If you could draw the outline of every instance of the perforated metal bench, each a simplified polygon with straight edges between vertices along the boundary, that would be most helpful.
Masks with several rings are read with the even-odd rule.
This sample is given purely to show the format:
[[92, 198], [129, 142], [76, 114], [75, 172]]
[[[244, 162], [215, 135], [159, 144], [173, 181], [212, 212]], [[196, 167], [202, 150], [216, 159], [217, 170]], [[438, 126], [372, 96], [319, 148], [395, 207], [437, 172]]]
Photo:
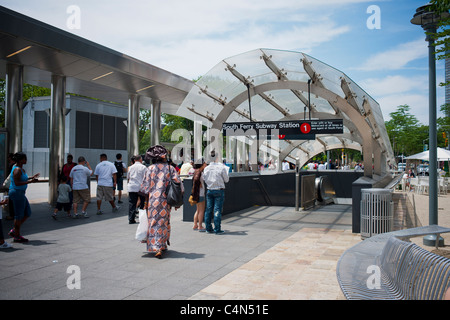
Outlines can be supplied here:
[[345, 297], [350, 300], [379, 300], [383, 299], [396, 300], [441, 300], [450, 285], [450, 259], [437, 255], [426, 250], [408, 241], [413, 237], [436, 234], [438, 239], [440, 234], [450, 232], [450, 228], [445, 228], [435, 225], [415, 228], [385, 233], [369, 238], [348, 249], [340, 258], [337, 265], [337, 278], [342, 291]]

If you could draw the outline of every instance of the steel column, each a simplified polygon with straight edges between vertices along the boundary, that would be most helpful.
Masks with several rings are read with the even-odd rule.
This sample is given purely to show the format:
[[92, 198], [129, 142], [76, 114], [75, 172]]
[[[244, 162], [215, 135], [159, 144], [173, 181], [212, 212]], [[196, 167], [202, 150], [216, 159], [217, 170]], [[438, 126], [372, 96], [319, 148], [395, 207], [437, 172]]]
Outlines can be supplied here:
[[151, 143], [150, 145], [152, 146], [160, 144], [160, 140], [161, 120], [161, 101], [157, 100], [152, 100], [151, 113]]
[[[438, 184], [437, 175], [437, 123], [436, 119], [437, 115], [436, 88], [436, 72], [435, 49], [434, 41], [433, 37], [427, 34], [429, 67], [429, 225], [438, 225], [438, 191], [437, 182]], [[433, 246], [444, 246], [444, 239], [438, 235], [430, 235], [424, 237], [423, 241], [424, 245]], [[431, 33], [436, 33], [436, 25], [432, 24], [426, 28], [426, 32]]]
[[65, 105], [66, 83], [66, 79], [64, 76], [56, 75], [52, 75], [51, 80], [51, 95], [50, 118], [50, 135], [49, 158], [49, 203], [52, 204], [56, 203], [58, 180], [59, 173], [64, 163], [65, 139]]
[[7, 129], [9, 134], [8, 153], [14, 153], [22, 151], [22, 105], [23, 83], [23, 65], [8, 64], [6, 74], [6, 90], [5, 121], [5, 126]]
[[140, 96], [135, 94], [130, 94], [128, 102], [128, 111], [127, 132], [128, 142], [127, 146], [128, 150], [127, 151], [130, 158], [135, 155], [139, 154], [139, 114], [140, 108], [139, 104]]
[[198, 163], [202, 163], [198, 160], [200, 160], [203, 158], [202, 147], [203, 137], [202, 126], [202, 122], [200, 121], [194, 121], [194, 131], [193, 133], [194, 139], [193, 143], [194, 147], [194, 160], [195, 162], [199, 161]]

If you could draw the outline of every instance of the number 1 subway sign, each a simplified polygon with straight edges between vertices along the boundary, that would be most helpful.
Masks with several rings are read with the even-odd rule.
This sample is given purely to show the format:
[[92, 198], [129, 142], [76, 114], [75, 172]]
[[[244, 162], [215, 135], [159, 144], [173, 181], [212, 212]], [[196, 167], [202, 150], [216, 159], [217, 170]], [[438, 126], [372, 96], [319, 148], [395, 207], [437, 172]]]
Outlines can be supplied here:
[[320, 119], [318, 120], [304, 120], [282, 121], [247, 122], [237, 123], [239, 122], [229, 123], [223, 123], [222, 128], [223, 134], [226, 136], [250, 136], [254, 135], [268, 137], [277, 137], [281, 140], [314, 140], [316, 134], [343, 134], [343, 119]]

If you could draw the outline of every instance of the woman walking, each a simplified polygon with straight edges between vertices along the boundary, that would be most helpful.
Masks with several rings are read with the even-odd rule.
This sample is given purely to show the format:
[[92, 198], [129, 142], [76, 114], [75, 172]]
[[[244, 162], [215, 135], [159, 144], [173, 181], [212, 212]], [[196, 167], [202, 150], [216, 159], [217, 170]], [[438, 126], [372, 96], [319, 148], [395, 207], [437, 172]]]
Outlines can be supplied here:
[[33, 183], [38, 181], [39, 173], [36, 174], [31, 177], [28, 176], [22, 166], [27, 163], [27, 158], [25, 154], [21, 152], [13, 154], [13, 159], [15, 162], [11, 172], [11, 179], [9, 191], [9, 201], [13, 202], [14, 212], [14, 227], [10, 230], [9, 235], [13, 237], [15, 242], [28, 242], [28, 239], [21, 236], [20, 231], [22, 225], [31, 215], [31, 209], [28, 200], [25, 195], [28, 183]]
[[191, 194], [192, 194], [193, 199], [196, 203], [197, 210], [194, 215], [194, 221], [193, 230], [197, 230], [203, 233], [206, 229], [202, 226], [205, 210], [206, 205], [205, 196], [205, 191], [203, 175], [203, 170], [207, 165], [204, 161], [200, 164], [195, 164], [194, 166], [195, 170], [193, 178], [193, 185]]
[[[147, 216], [149, 224], [147, 238], [147, 251], [151, 252], [155, 252], [155, 257], [162, 258], [162, 252], [167, 250], [167, 245], [170, 245], [170, 232], [171, 234], [170, 217], [171, 207], [167, 202], [166, 189], [171, 179], [177, 182], [181, 182], [175, 169], [167, 161], [168, 152], [163, 146], [157, 145], [148, 149], [146, 158], [152, 159], [153, 164], [147, 168], [141, 187], [141, 192], [146, 193], [147, 203]], [[184, 191], [183, 184], [181, 184], [183, 192]]]

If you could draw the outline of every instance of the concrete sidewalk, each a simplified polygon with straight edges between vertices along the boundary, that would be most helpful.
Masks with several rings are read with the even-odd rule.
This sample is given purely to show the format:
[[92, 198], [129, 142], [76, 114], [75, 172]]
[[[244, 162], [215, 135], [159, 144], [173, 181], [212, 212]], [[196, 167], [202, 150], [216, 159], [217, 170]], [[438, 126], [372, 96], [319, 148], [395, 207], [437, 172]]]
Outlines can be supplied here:
[[[227, 232], [222, 235], [200, 233], [192, 230], [192, 223], [182, 221], [182, 212], [172, 210], [171, 224], [172, 228], [171, 245], [161, 261], [145, 251], [145, 245], [137, 242], [134, 238], [137, 225], [129, 225], [127, 218], [128, 198], [124, 195], [122, 208], [117, 213], [113, 213], [109, 204], [103, 202], [102, 207], [105, 214], [96, 216], [95, 197], [88, 208], [89, 219], [68, 219], [61, 211], [56, 222], [50, 216], [53, 210], [46, 202], [48, 192], [43, 184], [36, 184], [26, 192], [32, 204], [33, 215], [23, 226], [23, 235], [30, 240], [27, 244], [13, 243], [13, 249], [0, 250], [0, 299], [53, 299], [57, 300], [78, 299], [114, 299], [118, 300], [159, 299], [167, 300], [240, 299], [270, 300], [281, 299], [343, 299], [335, 274], [336, 263], [344, 251], [361, 240], [360, 235], [351, 233], [351, 205], [330, 205], [307, 211], [296, 212], [293, 208], [279, 207], [255, 207], [223, 217], [223, 229]], [[81, 289], [70, 289], [75, 274], [73, 270], [79, 270]], [[3, 219], [3, 229], [5, 236], [12, 226], [12, 221]]]

